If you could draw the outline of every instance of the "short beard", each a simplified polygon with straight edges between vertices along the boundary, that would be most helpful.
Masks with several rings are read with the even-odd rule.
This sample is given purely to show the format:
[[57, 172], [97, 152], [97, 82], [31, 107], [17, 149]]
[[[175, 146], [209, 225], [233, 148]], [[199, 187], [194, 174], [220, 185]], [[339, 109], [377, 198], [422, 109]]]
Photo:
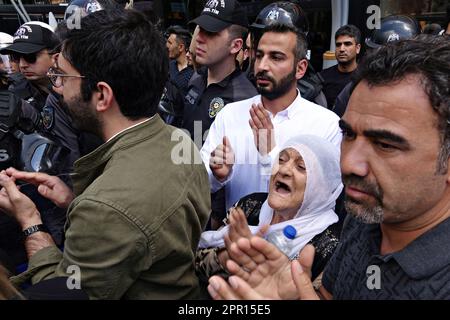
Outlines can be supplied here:
[[345, 208], [347, 212], [351, 215], [357, 220], [363, 223], [368, 224], [379, 224], [383, 222], [384, 216], [384, 212], [381, 206], [377, 205], [373, 207], [369, 207], [355, 201], [351, 199], [345, 198]]
[[72, 101], [67, 102], [62, 99], [61, 98], [63, 107], [68, 111], [73, 122], [73, 126], [80, 131], [89, 132], [101, 138], [102, 136], [101, 126], [101, 122], [88, 102], [83, 101], [80, 95], [70, 100]]
[[384, 216], [384, 212], [382, 204], [383, 202], [383, 193], [380, 187], [375, 183], [371, 183], [358, 176], [354, 175], [343, 175], [342, 178], [344, 185], [355, 187], [373, 196], [376, 202], [376, 205], [371, 205], [346, 197], [345, 202], [345, 208], [347, 212], [358, 220], [364, 223], [369, 224], [379, 224], [383, 222]]
[[273, 78], [268, 76], [265, 72], [261, 72], [256, 74], [256, 78], [262, 78], [271, 82], [272, 82], [273, 86], [272, 90], [268, 90], [265, 88], [257, 85], [257, 91], [265, 98], [269, 100], [274, 100], [285, 95], [292, 87], [294, 82], [296, 84], [296, 77], [295, 79], [296, 71], [295, 67], [292, 72], [278, 82], [276, 82]]

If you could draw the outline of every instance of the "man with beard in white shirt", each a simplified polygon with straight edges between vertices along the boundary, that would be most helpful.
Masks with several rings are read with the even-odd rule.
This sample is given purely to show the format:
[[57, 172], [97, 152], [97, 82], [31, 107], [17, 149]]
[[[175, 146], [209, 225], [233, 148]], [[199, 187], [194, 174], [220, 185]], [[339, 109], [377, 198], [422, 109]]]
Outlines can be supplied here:
[[[265, 28], [256, 52], [255, 70], [257, 89], [260, 94], [252, 98], [229, 104], [217, 116], [210, 129], [208, 137], [201, 151], [202, 158], [208, 170], [212, 193], [223, 187], [226, 187], [226, 208], [228, 208], [245, 195], [256, 192], [267, 192], [271, 167], [279, 151], [278, 147], [292, 136], [303, 134], [310, 134], [320, 136], [331, 142], [339, 149], [342, 135], [338, 125], [339, 118], [332, 112], [301, 97], [296, 85], [298, 79], [302, 78], [306, 71], [308, 63], [306, 59], [306, 40], [304, 34], [291, 25], [275, 23]], [[213, 216], [212, 221], [213, 230], [222, 217]]]

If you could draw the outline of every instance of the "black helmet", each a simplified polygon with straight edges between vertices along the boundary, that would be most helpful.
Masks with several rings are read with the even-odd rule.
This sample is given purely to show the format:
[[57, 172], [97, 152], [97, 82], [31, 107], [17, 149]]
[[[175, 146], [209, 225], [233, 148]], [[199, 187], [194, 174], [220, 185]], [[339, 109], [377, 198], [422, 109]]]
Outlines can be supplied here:
[[381, 46], [386, 45], [391, 42], [395, 41], [411, 39], [413, 38], [421, 32], [420, 27], [417, 21], [413, 18], [409, 16], [403, 15], [392, 15], [386, 17], [382, 19], [380, 24], [380, 28], [373, 31], [370, 37], [366, 38], [365, 42], [368, 47], [373, 48], [377, 48]]
[[66, 20], [78, 11], [82, 18], [90, 13], [97, 11], [104, 9], [103, 8], [98, 1], [92, 0], [74, 0], [72, 1], [71, 1], [67, 8], [66, 8], [64, 16], [64, 20]]
[[256, 18], [254, 23], [249, 27], [254, 30], [260, 30], [272, 24], [277, 23], [292, 26], [296, 28], [306, 34], [307, 34], [309, 30], [309, 26], [306, 14], [298, 4], [286, 1], [281, 1], [270, 4], [262, 9]]
[[91, 13], [105, 9], [110, 9], [121, 8], [120, 0], [72, 0], [66, 9], [64, 16], [64, 20], [66, 20], [70, 17], [75, 14], [80, 14], [81, 18]]

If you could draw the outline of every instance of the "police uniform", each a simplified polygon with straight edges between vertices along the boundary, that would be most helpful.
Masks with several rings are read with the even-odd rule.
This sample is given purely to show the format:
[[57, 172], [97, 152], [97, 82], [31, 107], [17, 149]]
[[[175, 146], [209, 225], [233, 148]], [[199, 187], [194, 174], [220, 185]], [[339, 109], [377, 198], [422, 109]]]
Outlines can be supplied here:
[[[201, 68], [198, 72], [193, 75], [189, 83], [188, 92], [184, 100], [184, 107], [183, 128], [188, 130], [195, 144], [200, 149], [204, 141], [204, 134], [210, 127], [216, 116], [226, 104], [247, 99], [258, 94], [255, 88], [238, 66], [234, 71], [220, 82], [211, 84], [207, 88], [207, 68]], [[213, 216], [220, 216], [224, 215], [226, 211], [225, 204], [225, 190], [221, 189], [211, 195], [211, 203]], [[194, 127], [194, 121], [201, 121], [201, 131], [195, 132]], [[208, 224], [207, 229], [211, 228]]]
[[[73, 128], [71, 118], [61, 105], [59, 96], [55, 93], [51, 92], [47, 97], [44, 104], [39, 104], [40, 99], [30, 99], [36, 95], [26, 95], [27, 90], [16, 91], [11, 87], [12, 91], [21, 94], [20, 123], [25, 125], [29, 131], [35, 131], [42, 135], [47, 137], [66, 148], [70, 151], [67, 158], [61, 159], [54, 169], [55, 174], [62, 175], [61, 178], [66, 184], [71, 185], [71, 180], [68, 174], [72, 172], [73, 162], [83, 155], [83, 146], [87, 143], [82, 141], [84, 134]], [[64, 226], [66, 219], [66, 210], [59, 208], [50, 201], [39, 194], [36, 187], [29, 184], [21, 188], [22, 192], [32, 199], [40, 211], [43, 222], [49, 230], [50, 234], [57, 245], [61, 245], [64, 240]], [[25, 262], [27, 258], [25, 249], [23, 245], [21, 229], [13, 218], [5, 215], [0, 215], [0, 234], [5, 235], [0, 240], [0, 249], [4, 250], [10, 258], [13, 265], [17, 265]], [[98, 141], [95, 146], [102, 142]], [[19, 268], [16, 272], [21, 272]]]
[[[218, 113], [226, 104], [250, 98], [258, 94], [255, 88], [238, 66], [234, 71], [220, 82], [211, 84], [207, 88], [207, 77], [208, 73], [207, 68], [201, 68], [198, 72], [193, 75], [189, 83], [188, 90], [184, 100], [183, 128], [188, 130], [192, 138], [199, 148], [202, 146], [199, 143], [203, 144], [203, 137], [206, 130], [208, 130]], [[194, 129], [194, 121], [201, 121], [201, 131]], [[196, 138], [201, 134], [202, 139]]]

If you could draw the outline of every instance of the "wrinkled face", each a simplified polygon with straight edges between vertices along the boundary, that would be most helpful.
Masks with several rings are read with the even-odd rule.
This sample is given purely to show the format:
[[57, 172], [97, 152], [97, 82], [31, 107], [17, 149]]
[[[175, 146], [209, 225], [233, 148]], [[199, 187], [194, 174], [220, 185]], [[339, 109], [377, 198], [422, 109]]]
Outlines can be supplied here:
[[232, 41], [229, 36], [228, 28], [216, 33], [212, 33], [205, 30], [200, 27], [198, 34], [196, 38], [196, 46], [195, 51], [196, 57], [196, 61], [198, 64], [210, 67], [220, 63], [227, 57], [229, 56], [232, 47], [231, 43]]
[[[90, 132], [100, 137], [101, 135], [101, 123], [95, 110], [95, 106], [89, 101], [83, 101], [80, 90], [81, 90], [81, 78], [73, 77], [63, 77], [63, 85], [59, 89], [62, 96], [64, 106], [69, 112], [76, 128], [82, 131]], [[59, 73], [74, 75], [80, 75], [78, 71], [64, 58], [62, 54], [59, 54], [57, 64]]]
[[428, 98], [421, 86], [419, 76], [409, 76], [400, 82], [386, 86], [368, 86], [365, 81], [358, 84], [352, 95], [347, 109], [340, 123], [343, 134], [341, 149], [341, 167], [346, 197], [346, 208], [349, 213], [367, 223], [405, 223], [412, 226], [434, 207], [443, 198], [447, 185], [447, 174], [437, 174], [437, 161], [441, 143], [438, 128], [438, 116], [432, 108]]
[[297, 72], [297, 66], [295, 62], [294, 48], [295, 48], [297, 39], [295, 34], [291, 32], [283, 33], [265, 32], [259, 41], [255, 59], [255, 73], [257, 89], [262, 96], [272, 100], [282, 96], [291, 89], [296, 86], [296, 80], [300, 78]]
[[268, 202], [270, 207], [276, 212], [286, 216], [295, 216], [303, 201], [306, 185], [307, 175], [304, 161], [300, 154], [294, 148], [289, 148], [282, 151], [279, 156], [279, 164], [274, 166], [270, 180]]
[[355, 38], [351, 37], [347, 35], [342, 35], [337, 38], [335, 44], [336, 44], [335, 55], [337, 60], [339, 64], [345, 64], [343, 65], [349, 64], [356, 60], [357, 54], [359, 54], [361, 46], [360, 44], [356, 44]]
[[20, 71], [24, 76], [27, 80], [31, 80], [33, 81], [37, 80], [46, 79], [46, 74], [48, 70], [52, 65], [52, 55], [48, 54], [47, 48], [36, 53], [36, 61], [26, 61], [31, 59], [26, 59], [22, 56], [18, 55], [20, 57], [18, 61]]
[[177, 40], [176, 34], [170, 34], [169, 38], [167, 39], [166, 46], [168, 50], [169, 58], [172, 59], [177, 59], [180, 55], [180, 49]]

